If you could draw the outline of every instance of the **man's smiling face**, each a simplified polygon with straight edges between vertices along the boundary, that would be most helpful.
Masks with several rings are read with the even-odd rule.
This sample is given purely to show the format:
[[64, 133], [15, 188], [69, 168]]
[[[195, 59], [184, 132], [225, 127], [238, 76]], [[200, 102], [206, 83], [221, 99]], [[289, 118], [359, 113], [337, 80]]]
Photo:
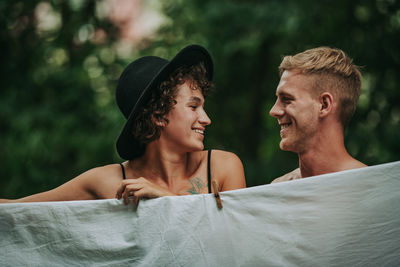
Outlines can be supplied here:
[[282, 150], [291, 151], [297, 153], [303, 153], [308, 149], [313, 142], [312, 141], [318, 130], [318, 113], [320, 106], [317, 96], [311, 91], [313, 77], [299, 73], [293, 70], [285, 70], [282, 75], [276, 91], [277, 100], [270, 111], [270, 115], [276, 118], [281, 128], [280, 133], [281, 138], [280, 147]]

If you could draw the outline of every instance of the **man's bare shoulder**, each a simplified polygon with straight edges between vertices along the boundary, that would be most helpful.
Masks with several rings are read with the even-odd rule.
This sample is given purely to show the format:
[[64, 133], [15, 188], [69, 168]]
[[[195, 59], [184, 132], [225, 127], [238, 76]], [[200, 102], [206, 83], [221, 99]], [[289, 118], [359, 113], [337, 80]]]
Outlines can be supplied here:
[[301, 173], [299, 168], [296, 169], [282, 176], [275, 179], [271, 182], [271, 184], [274, 183], [283, 182], [298, 179], [302, 178], [301, 177]]

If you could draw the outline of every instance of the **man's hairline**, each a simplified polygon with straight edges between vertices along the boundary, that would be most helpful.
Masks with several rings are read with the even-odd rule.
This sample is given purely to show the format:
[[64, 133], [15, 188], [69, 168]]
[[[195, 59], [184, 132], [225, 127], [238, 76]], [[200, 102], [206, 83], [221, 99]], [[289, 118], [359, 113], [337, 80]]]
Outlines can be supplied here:
[[[283, 68], [280, 77], [281, 79], [285, 71], [290, 72], [295, 76], [301, 75], [308, 78], [313, 78], [313, 76], [316, 76], [320, 74], [318, 73], [307, 73], [303, 72], [303, 70], [299, 68], [293, 68], [289, 69]], [[323, 92], [332, 93], [330, 92], [325, 90], [319, 93], [315, 90], [314, 89], [313, 81], [307, 80], [307, 82], [311, 83], [311, 88], [307, 86], [307, 88], [304, 88], [312, 95], [316, 95], [314, 96], [319, 97]], [[278, 89], [277, 87], [276, 94], [277, 96], [278, 94]]]

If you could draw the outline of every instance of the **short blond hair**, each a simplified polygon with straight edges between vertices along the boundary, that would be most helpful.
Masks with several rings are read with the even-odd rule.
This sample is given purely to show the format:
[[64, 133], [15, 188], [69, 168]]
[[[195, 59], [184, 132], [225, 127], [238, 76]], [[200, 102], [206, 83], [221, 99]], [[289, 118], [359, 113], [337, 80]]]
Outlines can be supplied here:
[[361, 93], [362, 76], [358, 66], [353, 64], [353, 60], [346, 55], [342, 50], [328, 47], [319, 47], [304, 51], [293, 56], [285, 56], [282, 61], [279, 67], [280, 75], [286, 70], [294, 70], [304, 74], [314, 76], [312, 90], [318, 95], [323, 92], [332, 92], [339, 100], [339, 119], [344, 128], [348, 124], [355, 110], [358, 99]]

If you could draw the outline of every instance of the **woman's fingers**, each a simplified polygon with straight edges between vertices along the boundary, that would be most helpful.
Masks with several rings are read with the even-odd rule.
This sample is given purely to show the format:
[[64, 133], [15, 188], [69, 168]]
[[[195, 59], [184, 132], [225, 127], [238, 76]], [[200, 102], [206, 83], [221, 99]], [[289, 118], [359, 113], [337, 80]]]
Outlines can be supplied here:
[[122, 181], [120, 186], [117, 191], [116, 196], [117, 199], [123, 198], [125, 204], [129, 204], [129, 197], [133, 197], [133, 200], [137, 206], [140, 198], [154, 198], [164, 196], [170, 196], [175, 195], [165, 188], [161, 187], [161, 186], [149, 181], [142, 177], [135, 179], [129, 179]]
[[138, 182], [137, 179], [127, 179], [122, 181], [120, 186], [117, 191], [116, 196], [117, 199], [119, 199], [124, 195], [122, 194], [126, 191], [126, 187], [130, 185], [134, 185], [139, 183]]
[[130, 179], [128, 180], [124, 180], [122, 181], [120, 186], [117, 191], [116, 196], [116, 198], [120, 199], [122, 196], [125, 190], [125, 187], [131, 183], [134, 183], [135, 182], [134, 179]]
[[122, 181], [121, 184], [116, 193], [116, 198], [119, 199], [121, 198], [122, 194], [122, 193], [125, 189], [126, 184], [125, 186], [124, 181]]
[[135, 206], [138, 207], [140, 197], [136, 196], [134, 196], [133, 199]]
[[138, 189], [139, 190], [142, 188], [140, 184], [130, 184], [125, 186], [125, 190], [123, 191], [122, 196], [124, 198], [124, 202], [125, 204], [129, 204], [129, 197], [138, 197], [140, 196], [137, 196]]

